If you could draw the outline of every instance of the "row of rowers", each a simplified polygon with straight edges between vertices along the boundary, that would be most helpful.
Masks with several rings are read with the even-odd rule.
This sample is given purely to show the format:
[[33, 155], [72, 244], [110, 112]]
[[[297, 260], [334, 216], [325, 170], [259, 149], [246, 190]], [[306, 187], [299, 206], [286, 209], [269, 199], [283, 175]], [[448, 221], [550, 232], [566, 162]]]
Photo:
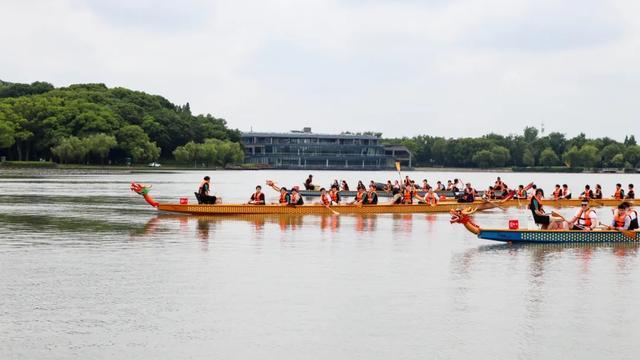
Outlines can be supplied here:
[[[601, 184], [596, 184], [593, 190], [590, 185], [587, 184], [579, 195], [577, 199], [603, 199], [603, 193]], [[634, 184], [628, 184], [628, 189], [626, 193], [621, 184], [619, 183], [615, 185], [614, 193], [610, 197], [617, 200], [630, 199], [635, 199]], [[572, 199], [573, 195], [567, 184], [559, 185], [561, 184], [556, 184], [554, 190], [551, 195], [551, 198], [555, 200], [568, 199]], [[522, 199], [527, 199], [533, 197], [535, 192], [537, 189], [535, 185], [532, 185], [532, 190], [530, 194], [521, 184], [515, 192], [515, 198]], [[486, 191], [484, 195], [487, 198], [495, 199], [492, 192]]]
[[[395, 204], [413, 204], [415, 198], [420, 203], [432, 205], [436, 205], [439, 201], [438, 196], [432, 189], [422, 196], [410, 186], [404, 187], [402, 192], [394, 196], [388, 203]], [[278, 204], [285, 205], [303, 205], [304, 201], [299, 192], [299, 188], [295, 185], [290, 191], [286, 188], [277, 186], [274, 182], [268, 180], [267, 185], [280, 193]], [[376, 184], [370, 184], [368, 191], [360, 187], [354, 196], [354, 200], [346, 203], [351, 204], [359, 205], [363, 204], [368, 205], [374, 205], [378, 204], [378, 198]], [[332, 186], [328, 192], [325, 188], [320, 188], [320, 199], [319, 204], [326, 206], [340, 204], [341, 200], [340, 192], [337, 186]], [[258, 185], [255, 192], [250, 196], [249, 204], [262, 205], [266, 203], [264, 194], [260, 185]]]
[[558, 213], [546, 213], [541, 202], [543, 195], [542, 189], [537, 189], [529, 204], [529, 208], [536, 224], [541, 225], [542, 229], [553, 230], [568, 230], [566, 229], [589, 231], [601, 228], [623, 230], [635, 230], [639, 228], [637, 211], [633, 209], [630, 203], [626, 201], [621, 202], [616, 209], [612, 209], [613, 217], [610, 225], [605, 225], [600, 223], [596, 211], [590, 207], [589, 200], [584, 198], [581, 202], [581, 206], [570, 220], [562, 217], [558, 217]]

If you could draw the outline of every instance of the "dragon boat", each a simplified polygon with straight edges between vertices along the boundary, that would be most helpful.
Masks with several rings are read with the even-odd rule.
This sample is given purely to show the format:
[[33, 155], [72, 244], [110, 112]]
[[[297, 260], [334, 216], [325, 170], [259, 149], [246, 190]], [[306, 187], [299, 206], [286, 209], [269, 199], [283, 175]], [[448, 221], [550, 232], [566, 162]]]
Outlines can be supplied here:
[[[288, 205], [284, 206], [277, 204], [256, 205], [242, 204], [190, 204], [187, 199], [181, 203], [159, 203], [148, 194], [152, 186], [135, 183], [131, 185], [131, 190], [143, 196], [148, 204], [162, 211], [198, 215], [232, 215], [255, 214], [293, 214], [291, 215], [341, 213], [350, 214], [384, 214], [407, 213], [446, 213], [464, 206], [472, 206], [478, 211], [498, 208], [517, 207], [523, 207], [528, 205], [528, 199], [521, 200], [511, 199], [495, 201], [477, 200], [472, 203], [461, 203], [454, 201], [442, 201], [435, 205], [421, 204], [398, 204], [380, 203], [376, 205], [355, 205], [341, 204], [328, 207], [320, 204]], [[542, 204], [554, 207], [571, 207], [580, 205], [581, 199], [573, 200], [543, 200]], [[592, 200], [592, 206], [613, 206], [618, 204], [620, 200], [608, 199]]]
[[469, 207], [465, 209], [456, 209], [450, 210], [451, 216], [450, 223], [460, 223], [469, 231], [481, 239], [515, 243], [548, 243], [552, 244], [573, 243], [637, 243], [640, 239], [638, 235], [638, 231], [616, 230], [610, 230], [606, 229], [589, 231], [571, 230], [553, 230], [519, 229], [488, 229], [482, 228], [472, 220], [471, 215], [477, 210]]
[[[454, 198], [464, 193], [461, 191], [456, 192], [450, 191], [435, 191], [433, 192], [439, 196], [443, 196], [446, 198]], [[300, 190], [299, 192], [301, 196], [310, 197], [319, 197], [321, 193], [319, 190]], [[343, 191], [339, 191], [341, 197], [355, 197], [357, 191]], [[377, 190], [378, 197], [383, 197], [388, 198], [393, 197], [392, 192], [382, 191], [384, 190]], [[416, 193], [423, 197], [428, 191], [420, 190]], [[481, 198], [484, 194], [484, 191], [478, 191], [477, 193]], [[499, 196], [503, 193], [502, 192], [495, 193]]]

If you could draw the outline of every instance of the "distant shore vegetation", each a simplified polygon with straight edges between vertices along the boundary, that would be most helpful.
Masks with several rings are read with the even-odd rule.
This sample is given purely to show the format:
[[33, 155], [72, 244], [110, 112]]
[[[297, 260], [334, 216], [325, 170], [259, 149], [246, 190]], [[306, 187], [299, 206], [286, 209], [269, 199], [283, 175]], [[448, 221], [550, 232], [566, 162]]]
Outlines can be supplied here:
[[228, 128], [225, 120], [209, 115], [192, 115], [189, 104], [181, 105], [173, 104], [163, 97], [123, 88], [109, 88], [102, 84], [81, 84], [57, 88], [46, 82], [35, 82], [31, 84], [19, 84], [0, 81], [0, 155], [10, 161], [51, 160], [61, 163], [80, 164], [109, 164], [142, 163], [174, 158], [179, 162], [221, 166], [231, 163], [241, 163], [244, 157], [240, 143], [240, 131]]
[[509, 167], [522, 169], [539, 167], [546, 168], [605, 168], [630, 169], [640, 167], [640, 149], [633, 135], [626, 136], [622, 143], [608, 137], [589, 139], [582, 133], [572, 138], [567, 138], [563, 133], [553, 132], [541, 137], [535, 127], [526, 127], [521, 135], [506, 136], [491, 134], [473, 138], [447, 138], [422, 135], [409, 138], [384, 139], [384, 143], [405, 145], [414, 155], [413, 163], [417, 166], [429, 167], [434, 166], [464, 168], [500, 168]]

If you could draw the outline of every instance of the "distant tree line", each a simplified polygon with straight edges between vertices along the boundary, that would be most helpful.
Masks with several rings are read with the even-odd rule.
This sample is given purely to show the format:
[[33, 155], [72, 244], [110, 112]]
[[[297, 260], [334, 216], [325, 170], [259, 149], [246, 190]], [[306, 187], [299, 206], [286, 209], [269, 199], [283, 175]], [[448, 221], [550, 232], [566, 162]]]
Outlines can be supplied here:
[[[173, 104], [163, 97], [123, 88], [108, 88], [103, 84], [80, 84], [56, 89], [50, 83], [36, 82], [29, 84], [17, 84], [0, 81], [0, 155], [5, 156], [10, 160], [35, 160], [40, 159], [53, 160], [65, 163], [89, 163], [93, 164], [122, 163], [128, 159], [140, 163], [175, 157], [179, 161], [193, 161], [189, 156], [185, 157], [180, 149], [190, 144], [212, 147], [214, 143], [217, 151], [198, 152], [197, 162], [224, 165], [231, 162], [242, 162], [243, 156], [239, 131], [228, 128], [225, 120], [208, 115], [192, 115], [189, 104], [181, 106]], [[202, 153], [213, 157], [204, 159]]]
[[403, 144], [413, 152], [415, 166], [477, 167], [482, 168], [519, 167], [541, 167], [564, 166], [574, 168], [640, 168], [640, 149], [633, 135], [626, 136], [623, 143], [607, 137], [588, 140], [583, 133], [567, 139], [563, 133], [554, 132], [541, 137], [535, 127], [526, 127], [522, 135], [505, 136], [494, 134], [490, 134], [474, 138], [448, 138], [423, 135], [408, 138], [384, 139], [385, 144]]

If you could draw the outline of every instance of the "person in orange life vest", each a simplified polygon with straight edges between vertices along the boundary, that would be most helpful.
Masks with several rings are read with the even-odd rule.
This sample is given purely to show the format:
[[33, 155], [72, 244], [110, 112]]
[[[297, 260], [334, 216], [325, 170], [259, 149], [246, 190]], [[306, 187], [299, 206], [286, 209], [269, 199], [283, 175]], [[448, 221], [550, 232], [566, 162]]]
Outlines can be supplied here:
[[528, 197], [527, 191], [525, 190], [523, 185], [519, 185], [515, 195], [516, 199], [527, 199]]
[[268, 180], [267, 179], [266, 184], [276, 191], [280, 193], [278, 204], [283, 205], [288, 205], [290, 202], [290, 195], [286, 188], [284, 187], [278, 187], [272, 180]]
[[485, 191], [483, 195], [483, 199], [490, 200], [490, 199], [494, 199], [496, 198], [495, 191], [493, 186], [488, 186], [490, 187], [486, 190]]
[[497, 178], [494, 184], [494, 190], [497, 191], [501, 191], [505, 192], [508, 190], [508, 186], [501, 180], [501, 177], [497, 177]]
[[431, 186], [427, 183], [429, 182], [425, 179], [423, 179], [422, 184], [422, 190], [425, 191], [429, 191], [427, 190], [431, 189]]
[[568, 222], [571, 227], [571, 230], [580, 230], [589, 231], [593, 229], [598, 226], [598, 219], [595, 211], [589, 207], [589, 203], [588, 199], [583, 199], [581, 202], [581, 207], [577, 211], [573, 218]]
[[324, 187], [320, 189], [320, 204], [327, 206], [331, 205], [331, 200], [332, 202], [330, 195], [327, 193], [325, 188]]
[[438, 197], [436, 193], [434, 192], [432, 188], [430, 188], [425, 194], [422, 198], [418, 193], [414, 196], [419, 199], [421, 204], [422, 203], [426, 204], [430, 206], [434, 206], [437, 205], [438, 201]]
[[612, 196], [614, 199], [621, 200], [624, 198], [624, 190], [622, 189], [622, 185], [619, 183], [617, 183], [615, 187], [615, 192]]
[[210, 186], [210, 178], [209, 176], [205, 176], [203, 180], [200, 183], [198, 189], [198, 194], [204, 204], [215, 204], [217, 200], [215, 196], [210, 195], [211, 191]]
[[602, 199], [603, 197], [602, 188], [600, 184], [596, 184], [596, 185], [593, 197], [595, 199]]
[[588, 185], [585, 185], [585, 190], [580, 194], [579, 198], [581, 199], [585, 199], [587, 200], [592, 199], [594, 198], [594, 194], [592, 190], [590, 189], [590, 185], [586, 184]]
[[378, 204], [378, 197], [375, 184], [373, 184], [369, 186], [369, 191], [367, 192], [363, 201], [363, 204], [374, 205]]
[[332, 185], [332, 186], [329, 192], [329, 195], [331, 199], [331, 203], [335, 205], [339, 204], [341, 199], [340, 196], [337, 185]]
[[555, 187], [555, 189], [552, 194], [555, 201], [559, 199], [563, 196], [563, 192], [561, 186], [558, 184], [556, 184]]
[[569, 189], [567, 184], [563, 184], [562, 187], [563, 194], [562, 195], [560, 198], [561, 199], [571, 199], [572, 197], [571, 191]]
[[353, 201], [348, 204], [351, 204], [360, 205], [363, 203], [365, 195], [365, 191], [364, 187], [360, 187], [357, 189], [357, 193], [356, 193]]
[[257, 186], [256, 187], [256, 192], [251, 195], [250, 199], [249, 204], [260, 205], [265, 205], [265, 197], [264, 193], [261, 192], [262, 187], [259, 185]]
[[633, 209], [632, 208], [630, 203], [626, 201], [625, 201], [621, 204], [625, 207], [627, 215], [630, 217], [630, 222], [628, 230], [636, 230], [639, 228], [638, 215], [637, 211]]
[[289, 204], [292, 205], [303, 205], [304, 203], [302, 197], [299, 193], [299, 188], [298, 186], [294, 186], [291, 191]]
[[610, 229], [625, 230], [629, 230], [629, 227], [631, 227], [631, 217], [627, 213], [627, 208], [622, 202], [614, 212], [614, 214]]
[[625, 197], [625, 199], [634, 199], [635, 197], [634, 189], [634, 185], [633, 184], [629, 184], [627, 193]]
[[412, 204], [415, 193], [412, 186], [410, 184], [409, 186], [405, 186], [404, 190], [402, 191], [401, 198], [401, 203], [404, 204]]

